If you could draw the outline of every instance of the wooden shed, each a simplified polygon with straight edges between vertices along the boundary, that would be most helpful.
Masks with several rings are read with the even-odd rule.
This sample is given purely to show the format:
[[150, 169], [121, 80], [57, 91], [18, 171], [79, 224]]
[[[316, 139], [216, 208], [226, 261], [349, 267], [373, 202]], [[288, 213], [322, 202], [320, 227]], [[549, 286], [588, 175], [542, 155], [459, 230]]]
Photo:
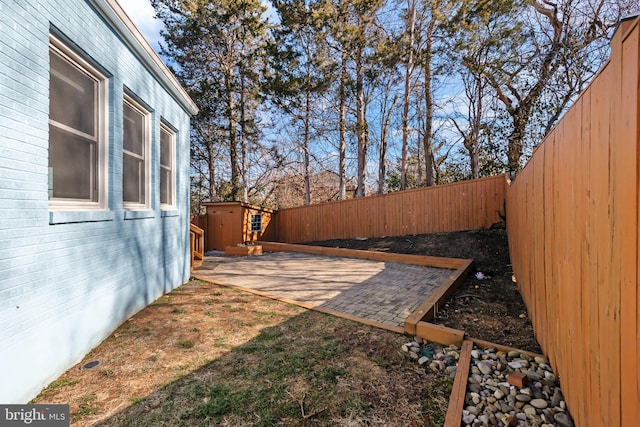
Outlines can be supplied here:
[[272, 221], [276, 215], [273, 210], [263, 208], [240, 202], [210, 202], [202, 204], [206, 207], [205, 244], [206, 251], [217, 250], [223, 251], [225, 247], [260, 240], [273, 240], [277, 239], [276, 221]]

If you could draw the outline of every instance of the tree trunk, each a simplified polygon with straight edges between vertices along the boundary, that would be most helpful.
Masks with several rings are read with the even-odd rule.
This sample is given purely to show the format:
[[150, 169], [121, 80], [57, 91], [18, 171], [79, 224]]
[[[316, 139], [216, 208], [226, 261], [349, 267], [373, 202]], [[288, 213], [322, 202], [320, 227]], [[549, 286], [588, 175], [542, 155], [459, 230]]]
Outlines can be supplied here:
[[481, 120], [483, 112], [482, 99], [483, 93], [482, 76], [476, 76], [475, 96], [476, 96], [475, 108], [473, 120], [471, 128], [471, 144], [469, 153], [470, 155], [470, 164], [472, 176], [473, 179], [477, 179], [480, 177], [479, 172], [479, 150], [480, 138]]
[[241, 186], [242, 202], [248, 203], [248, 192], [247, 169], [247, 139], [246, 135], [247, 131], [246, 126], [245, 108], [246, 98], [245, 77], [241, 76], [240, 109], [240, 123], [241, 133], [240, 138], [241, 160], [241, 166], [240, 170], [241, 178]]
[[356, 106], [357, 150], [357, 197], [364, 197], [366, 193], [365, 183], [366, 177], [367, 143], [367, 137], [364, 88], [364, 56], [363, 47], [356, 47]]
[[238, 199], [239, 191], [239, 164], [236, 134], [235, 105], [233, 97], [232, 82], [231, 84], [232, 75], [225, 76], [225, 87], [227, 99], [227, 116], [228, 128], [229, 148], [231, 168], [231, 197], [234, 201]]
[[[390, 88], [388, 87], [387, 93], [382, 111], [381, 117], [383, 120], [381, 131], [380, 144], [379, 159], [378, 182], [378, 194], [384, 194], [385, 190], [386, 162], [387, 146], [387, 142], [390, 126], [391, 116], [398, 98], [396, 94], [389, 109], [385, 112], [384, 108], [386, 105]], [[391, 82], [389, 84], [390, 87]]]
[[386, 163], [386, 157], [387, 145], [386, 136], [382, 136], [381, 138], [379, 158], [378, 179], [378, 194], [384, 194], [385, 188]]
[[207, 149], [208, 149], [207, 163], [208, 171], [209, 189], [208, 193], [210, 202], [216, 201], [215, 180], [215, 155], [214, 150], [213, 143], [209, 142]]
[[517, 172], [520, 168], [520, 161], [523, 151], [523, 140], [528, 119], [521, 109], [517, 108], [512, 115], [513, 123], [513, 128], [508, 138], [508, 170], [511, 172]]
[[432, 186], [434, 183], [434, 174], [433, 155], [432, 138], [433, 116], [434, 102], [433, 104], [432, 81], [433, 36], [435, 29], [435, 20], [432, 9], [431, 20], [429, 24], [425, 35], [426, 39], [425, 58], [423, 66], [424, 70], [425, 88], [425, 117], [423, 133], [423, 140], [425, 167], [425, 180], [426, 186]]
[[408, 52], [404, 85], [402, 124], [401, 180], [400, 185], [400, 190], [405, 190], [407, 186], [408, 158], [409, 114], [409, 106], [411, 91], [411, 79], [414, 67], [414, 50], [415, 28], [416, 11], [415, 0], [407, 0], [407, 14], [409, 33]]
[[346, 167], [346, 120], [347, 104], [346, 100], [347, 68], [347, 55], [345, 49], [342, 52], [342, 60], [340, 74], [339, 97], [339, 200], [344, 200], [346, 191], [345, 175]]
[[479, 167], [479, 147], [477, 143], [473, 146], [473, 148], [470, 154], [470, 163], [472, 175], [472, 179], [478, 179], [480, 178]]
[[310, 94], [308, 89], [305, 94], [304, 128], [303, 144], [304, 158], [304, 174], [305, 196], [305, 205], [310, 205], [311, 203], [310, 160], [309, 137], [310, 127], [310, 112], [311, 108], [310, 103]]

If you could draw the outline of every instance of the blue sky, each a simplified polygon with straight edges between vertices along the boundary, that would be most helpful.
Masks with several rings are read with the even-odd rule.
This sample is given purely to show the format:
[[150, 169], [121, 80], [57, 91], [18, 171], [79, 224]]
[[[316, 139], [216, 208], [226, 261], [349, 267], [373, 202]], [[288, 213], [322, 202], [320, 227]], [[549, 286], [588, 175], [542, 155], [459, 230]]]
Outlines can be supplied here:
[[117, 0], [122, 7], [138, 28], [153, 47], [158, 51], [158, 41], [161, 41], [160, 31], [164, 25], [158, 20], [154, 19], [154, 10], [149, 0]]

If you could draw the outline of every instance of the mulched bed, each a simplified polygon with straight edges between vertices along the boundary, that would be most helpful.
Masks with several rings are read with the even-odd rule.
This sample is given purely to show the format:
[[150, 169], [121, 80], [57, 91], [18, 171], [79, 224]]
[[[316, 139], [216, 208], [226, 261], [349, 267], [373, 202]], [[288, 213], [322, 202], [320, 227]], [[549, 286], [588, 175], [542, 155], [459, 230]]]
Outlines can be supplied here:
[[410, 254], [457, 258], [469, 258], [474, 260], [474, 270], [440, 310], [432, 322], [438, 324], [466, 331], [468, 336], [538, 353], [542, 351], [534, 335], [532, 324], [525, 305], [516, 285], [512, 280], [513, 273], [509, 257], [507, 233], [504, 229], [488, 229], [482, 230], [363, 239], [335, 240], [307, 243], [311, 245]]

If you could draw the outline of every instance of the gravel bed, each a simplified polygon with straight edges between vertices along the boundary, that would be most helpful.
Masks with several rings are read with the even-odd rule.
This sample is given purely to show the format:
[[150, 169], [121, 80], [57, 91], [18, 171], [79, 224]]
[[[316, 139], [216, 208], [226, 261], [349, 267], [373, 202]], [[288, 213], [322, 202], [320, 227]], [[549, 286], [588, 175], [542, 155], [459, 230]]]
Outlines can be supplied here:
[[[498, 426], [503, 427], [549, 427], [553, 426], [566, 427], [574, 426], [559, 385], [558, 379], [544, 357], [533, 357], [518, 351], [505, 352], [491, 348], [480, 348], [474, 347], [471, 353], [471, 361], [464, 408], [462, 416], [462, 425], [468, 427]], [[459, 356], [459, 348], [453, 345], [447, 347], [423, 342], [419, 337], [412, 341], [403, 345], [402, 350], [419, 363], [436, 372], [440, 372], [453, 378], [456, 374], [456, 367]]]

